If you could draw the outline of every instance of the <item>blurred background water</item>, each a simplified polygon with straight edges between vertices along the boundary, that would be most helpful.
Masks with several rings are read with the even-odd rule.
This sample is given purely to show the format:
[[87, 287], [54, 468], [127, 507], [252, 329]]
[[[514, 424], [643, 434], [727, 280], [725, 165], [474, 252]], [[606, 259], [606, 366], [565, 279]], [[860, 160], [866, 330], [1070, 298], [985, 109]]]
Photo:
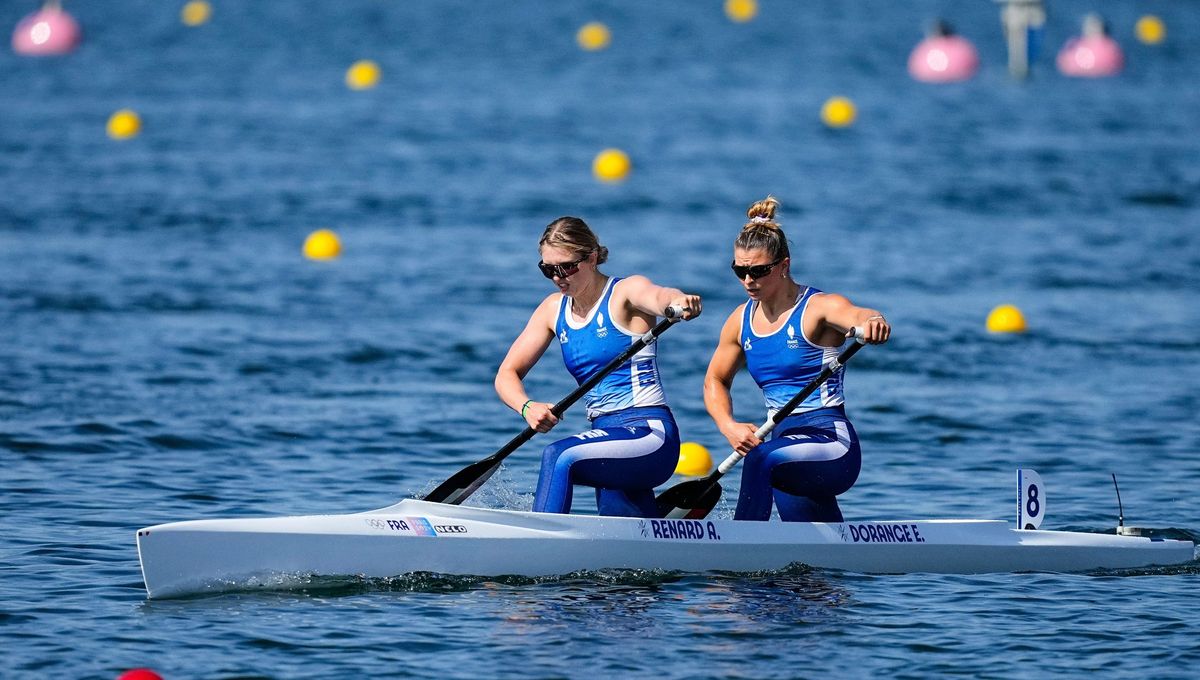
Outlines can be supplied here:
[[[211, 21], [194, 29], [179, 22], [181, 2], [68, 2], [85, 35], [74, 54], [45, 59], [0, 52], [0, 585], [0, 674], [106, 678], [145, 665], [169, 677], [520, 676], [817, 677], [1027, 677], [1102, 671], [1108, 677], [1194, 677], [1200, 657], [1196, 564], [1132, 574], [874, 577], [796, 569], [757, 575], [581, 574], [542, 580], [403, 577], [383, 581], [317, 580], [299, 593], [239, 593], [181, 601], [145, 601], [133, 537], [137, 527], [178, 519], [365, 511], [423, 491], [498, 448], [523, 427], [492, 393], [493, 370], [549, 286], [535, 267], [540, 229], [560, 214], [583, 216], [611, 249], [608, 274], [638, 273], [706, 296], [705, 315], [665, 337], [660, 366], [685, 439], [725, 452], [700, 400], [703, 374], [721, 322], [742, 296], [726, 265], [747, 205], [771, 192], [781, 199], [799, 280], [885, 311], [895, 340], [859, 354], [848, 374], [848, 408], [864, 440], [864, 474], [841, 502], [848, 519], [1013, 516], [1014, 468], [1037, 468], [1049, 486], [1049, 528], [1112, 530], [1117, 510], [1109, 473], [1119, 476], [1128, 523], [1199, 530], [1200, 305], [1199, 17], [1189, 2], [1051, 0], [1042, 53], [1025, 83], [1009, 77], [996, 3], [949, 1], [797, 3], [761, 0], [755, 21], [732, 23], [717, 2], [470, 2], [466, 0], [214, 3]], [[938, 15], [977, 45], [983, 67], [971, 81], [942, 86], [917, 83], [904, 71], [908, 53]], [[1127, 54], [1124, 73], [1104, 80], [1067, 79], [1053, 70], [1053, 52], [1098, 8]], [[471, 503], [529, 508], [542, 438], [536, 439]], [[553, 402], [573, 387], [553, 348], [528, 379], [532, 396]], [[590, 162], [606, 146], [628, 152], [634, 169], [624, 183], [597, 183]], [[318, 227], [336, 230], [345, 250], [334, 262], [306, 261], [299, 246]], [[983, 320], [1001, 302], [1020, 306], [1031, 328], [1023, 335], [989, 335]], [[817, 114], [831, 95], [851, 97], [859, 112], [853, 127], [829, 130]], [[367, 57], [383, 69], [378, 87], [351, 92], [342, 81], [349, 64]], [[142, 134], [122, 142], [105, 136], [105, 120], [120, 107], [140, 113]], [[580, 51], [574, 34], [586, 21], [604, 21], [614, 38], [606, 51]], [[1163, 17], [1169, 38], [1151, 47], [1133, 39], [1133, 23], [1147, 12]], [[761, 398], [746, 375], [733, 391], [739, 416], [761, 422]], [[12, 27], [35, 3], [0, 3], [0, 26]], [[575, 411], [562, 432], [586, 427]]]

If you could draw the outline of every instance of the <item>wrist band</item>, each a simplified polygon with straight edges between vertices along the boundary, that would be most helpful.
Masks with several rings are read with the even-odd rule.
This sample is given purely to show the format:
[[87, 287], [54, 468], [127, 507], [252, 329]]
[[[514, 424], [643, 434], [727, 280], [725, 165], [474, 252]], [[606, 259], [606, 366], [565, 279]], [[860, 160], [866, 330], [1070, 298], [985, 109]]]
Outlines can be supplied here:
[[530, 399], [521, 406], [520, 412], [523, 418], [527, 417], [526, 416], [526, 411], [528, 407], [532, 402], [534, 400]]

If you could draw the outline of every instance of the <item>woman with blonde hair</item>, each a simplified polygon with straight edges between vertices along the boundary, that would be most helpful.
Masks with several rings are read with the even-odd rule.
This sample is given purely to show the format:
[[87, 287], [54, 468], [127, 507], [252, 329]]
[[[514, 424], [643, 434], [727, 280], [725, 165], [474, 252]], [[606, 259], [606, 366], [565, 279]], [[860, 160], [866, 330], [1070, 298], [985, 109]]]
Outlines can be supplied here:
[[846, 297], [798, 283], [793, 279], [787, 238], [774, 216], [780, 203], [772, 195], [748, 208], [748, 220], [735, 241], [731, 267], [750, 299], [732, 311], [724, 325], [704, 381], [704, 399], [707, 410], [732, 447], [745, 457], [735, 519], [769, 521], [773, 501], [784, 521], [843, 521], [836, 497], [854, 485], [860, 470], [861, 454], [856, 432], [845, 414], [843, 394], [843, 366], [777, 425], [772, 436], [766, 443], [756, 438], [756, 425], [734, 419], [730, 389], [735, 375], [744, 365], [764, 393], [767, 408], [772, 415], [820, 373], [825, 364], [835, 357], [853, 327], [861, 328], [863, 341], [873, 344], [887, 342], [891, 328], [880, 311], [852, 304]]
[[[548, 403], [533, 400], [526, 392], [522, 379], [557, 338], [567, 369], [581, 385], [649, 331], [670, 306], [683, 310], [682, 319], [694, 318], [702, 312], [700, 296], [656, 285], [644, 276], [610, 277], [599, 270], [609, 253], [582, 219], [567, 216], [548, 224], [539, 242], [540, 270], [558, 288], [541, 302], [509, 350], [496, 375], [495, 388], [502, 401], [521, 414], [530, 428], [546, 433], [560, 421]], [[594, 429], [554, 442], [545, 448], [533, 509], [537, 512], [569, 513], [574, 484], [596, 487], [599, 515], [657, 517], [652, 488], [670, 478], [677, 464], [680, 444], [678, 429], [666, 402], [657, 365], [657, 343], [649, 344], [607, 376], [586, 395], [587, 415]]]

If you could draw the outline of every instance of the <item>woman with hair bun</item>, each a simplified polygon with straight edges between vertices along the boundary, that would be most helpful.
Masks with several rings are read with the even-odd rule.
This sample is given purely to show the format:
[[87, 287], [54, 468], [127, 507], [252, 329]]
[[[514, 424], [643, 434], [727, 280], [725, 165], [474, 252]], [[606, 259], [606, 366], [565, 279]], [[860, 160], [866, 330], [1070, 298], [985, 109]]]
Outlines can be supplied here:
[[[539, 241], [540, 271], [558, 287], [542, 301], [510, 348], [497, 373], [495, 387], [502, 401], [521, 414], [530, 428], [546, 433], [559, 422], [548, 404], [528, 397], [522, 380], [557, 337], [568, 370], [581, 385], [652, 328], [670, 305], [683, 309], [682, 319], [692, 319], [701, 313], [701, 297], [656, 285], [644, 276], [608, 277], [597, 268], [607, 260], [608, 251], [582, 219], [566, 216], [549, 223]], [[569, 513], [574, 483], [596, 488], [599, 515], [657, 517], [653, 488], [671, 478], [678, 461], [680, 441], [677, 427], [665, 400], [656, 360], [656, 343], [651, 343], [606, 377], [585, 396], [587, 414], [595, 429], [554, 442], [545, 448], [533, 508], [535, 512]]]
[[769, 521], [773, 500], [783, 521], [841, 522], [843, 518], [835, 497], [851, 488], [859, 475], [861, 459], [858, 437], [844, 412], [842, 367], [777, 425], [771, 438], [764, 443], [755, 436], [757, 426], [734, 419], [730, 389], [734, 376], [744, 365], [764, 393], [767, 408], [772, 414], [806, 386], [838, 352], [853, 327], [862, 328], [866, 343], [877, 344], [888, 341], [890, 326], [880, 311], [852, 304], [846, 297], [797, 283], [791, 276], [788, 240], [774, 217], [780, 202], [771, 196], [752, 205], [747, 212], [749, 219], [734, 243], [732, 269], [750, 298], [731, 313], [724, 325], [704, 381], [704, 399], [707, 410], [732, 447], [745, 457], [735, 520]]

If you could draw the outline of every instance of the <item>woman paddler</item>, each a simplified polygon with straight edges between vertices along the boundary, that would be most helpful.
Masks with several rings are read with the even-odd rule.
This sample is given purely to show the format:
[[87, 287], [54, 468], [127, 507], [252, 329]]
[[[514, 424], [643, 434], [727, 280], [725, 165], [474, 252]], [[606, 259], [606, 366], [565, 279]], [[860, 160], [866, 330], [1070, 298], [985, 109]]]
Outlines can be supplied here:
[[[510, 348], [497, 373], [494, 385], [502, 401], [521, 414], [530, 428], [546, 433], [560, 421], [551, 411], [552, 404], [530, 399], [521, 381], [557, 337], [567, 369], [580, 384], [584, 382], [653, 327], [669, 305], [683, 309], [683, 319], [695, 318], [701, 311], [701, 297], [654, 284], [644, 276], [608, 277], [597, 268], [607, 260], [608, 251], [582, 219], [566, 216], [548, 224], [539, 241], [540, 271], [558, 287], [541, 302]], [[642, 517], [657, 517], [653, 488], [671, 478], [678, 461], [680, 441], [677, 426], [666, 403], [656, 360], [656, 343], [652, 343], [607, 376], [585, 396], [587, 415], [595, 428], [555, 442], [545, 448], [533, 509], [537, 512], [569, 513], [574, 483], [596, 488], [599, 515]]]
[[724, 325], [704, 381], [704, 401], [709, 414], [734, 449], [745, 457], [735, 519], [769, 521], [773, 500], [783, 521], [843, 521], [836, 497], [856, 483], [861, 461], [859, 441], [843, 407], [843, 368], [835, 373], [776, 426], [772, 437], [764, 443], [755, 436], [757, 426], [734, 419], [730, 389], [735, 374], [745, 365], [764, 394], [767, 408], [773, 414], [802, 389], [836, 356], [852, 327], [862, 328], [866, 343], [876, 344], [888, 341], [890, 325], [878, 310], [853, 305], [846, 297], [797, 283], [791, 278], [788, 240], [774, 216], [780, 203], [770, 196], [748, 208], [748, 219], [734, 243], [732, 269], [750, 298], [731, 313]]

